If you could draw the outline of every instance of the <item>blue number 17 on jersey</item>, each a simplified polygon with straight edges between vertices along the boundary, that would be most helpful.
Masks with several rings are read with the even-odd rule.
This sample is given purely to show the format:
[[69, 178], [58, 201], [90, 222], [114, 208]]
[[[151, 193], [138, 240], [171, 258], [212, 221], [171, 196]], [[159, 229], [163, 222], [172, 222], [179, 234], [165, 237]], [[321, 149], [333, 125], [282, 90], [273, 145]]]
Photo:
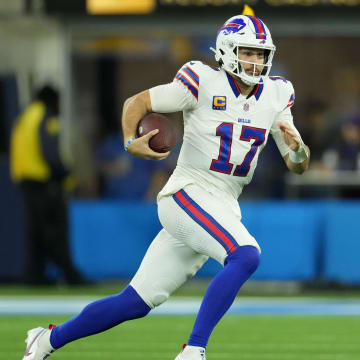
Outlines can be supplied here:
[[[231, 149], [233, 132], [233, 123], [221, 123], [216, 130], [216, 135], [220, 137], [220, 147], [218, 159], [213, 159], [211, 163], [210, 170], [220, 172], [226, 174], [231, 174], [234, 164], [230, 163], [229, 161], [231, 153]], [[240, 140], [249, 142], [252, 138], [255, 140], [250, 149], [245, 156], [243, 162], [235, 167], [235, 169], [232, 175], [237, 176], [246, 177], [250, 169], [250, 165], [256, 153], [258, 148], [265, 140], [266, 129], [264, 129], [247, 126], [242, 126], [242, 130]]]

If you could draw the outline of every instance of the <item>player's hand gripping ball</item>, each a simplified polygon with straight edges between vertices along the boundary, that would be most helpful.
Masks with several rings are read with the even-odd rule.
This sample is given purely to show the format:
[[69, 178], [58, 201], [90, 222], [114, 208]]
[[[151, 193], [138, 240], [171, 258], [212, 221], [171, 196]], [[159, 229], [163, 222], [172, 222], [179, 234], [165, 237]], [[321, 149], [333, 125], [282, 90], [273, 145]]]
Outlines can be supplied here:
[[158, 133], [150, 138], [149, 142], [149, 146], [154, 152], [164, 153], [172, 149], [175, 145], [177, 140], [176, 137], [176, 132], [174, 127], [168, 118], [160, 114], [156, 113], [149, 113], [143, 117], [140, 121], [138, 125], [137, 133], [137, 137], [140, 137], [155, 129], [159, 129]]

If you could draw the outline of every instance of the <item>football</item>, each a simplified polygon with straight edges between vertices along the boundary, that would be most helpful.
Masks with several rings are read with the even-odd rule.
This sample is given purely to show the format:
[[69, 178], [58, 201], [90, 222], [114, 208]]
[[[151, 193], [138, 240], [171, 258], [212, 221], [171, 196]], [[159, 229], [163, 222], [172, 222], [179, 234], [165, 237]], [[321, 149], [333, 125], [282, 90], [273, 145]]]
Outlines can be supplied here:
[[140, 137], [155, 129], [159, 129], [159, 132], [150, 139], [149, 143], [149, 147], [155, 152], [164, 153], [172, 149], [175, 145], [177, 140], [176, 136], [176, 132], [175, 128], [171, 122], [168, 118], [160, 114], [156, 113], [149, 113], [143, 117], [140, 121], [138, 125], [137, 133], [137, 137]]

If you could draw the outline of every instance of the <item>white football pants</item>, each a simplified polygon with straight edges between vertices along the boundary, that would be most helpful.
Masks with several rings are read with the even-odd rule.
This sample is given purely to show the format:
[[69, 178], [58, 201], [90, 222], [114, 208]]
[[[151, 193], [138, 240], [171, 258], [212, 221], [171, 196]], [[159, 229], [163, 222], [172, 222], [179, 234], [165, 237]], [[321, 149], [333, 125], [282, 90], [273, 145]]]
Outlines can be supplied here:
[[240, 212], [235, 212], [230, 205], [219, 197], [212, 194], [197, 185], [191, 184], [174, 194], [160, 199], [158, 205], [158, 215], [163, 228], [155, 238], [148, 249], [138, 270], [130, 284], [151, 308], [155, 307], [166, 301], [171, 293], [177, 289], [188, 279], [195, 275], [209, 257], [213, 258], [223, 265], [226, 257], [240, 246], [250, 245], [256, 247], [260, 252], [260, 248], [256, 241], [248, 232], [240, 220]]

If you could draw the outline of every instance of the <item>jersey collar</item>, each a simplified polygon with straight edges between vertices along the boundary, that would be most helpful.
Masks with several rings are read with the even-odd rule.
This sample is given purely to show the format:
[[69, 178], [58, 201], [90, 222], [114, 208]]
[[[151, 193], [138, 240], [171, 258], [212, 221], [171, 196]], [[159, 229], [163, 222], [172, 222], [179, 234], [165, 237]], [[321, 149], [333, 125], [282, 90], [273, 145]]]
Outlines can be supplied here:
[[239, 87], [235, 81], [232, 76], [225, 71], [227, 78], [231, 88], [234, 94], [236, 98], [237, 97], [241, 94], [241, 91]]
[[[255, 86], [254, 87], [247, 97], [248, 100], [253, 94], [258, 101], [263, 91], [264, 83], [263, 84], [263, 80], [261, 77], [260, 83]], [[232, 89], [233, 92], [236, 98], [237, 97], [241, 94], [241, 91], [235, 80], [234, 80], [232, 76], [225, 71], [229, 84]]]
[[256, 100], [260, 100], [259, 99], [263, 91], [264, 85], [263, 79], [261, 78], [259, 83], [255, 86], [254, 87], [247, 97], [248, 100], [251, 96], [255, 96]]

